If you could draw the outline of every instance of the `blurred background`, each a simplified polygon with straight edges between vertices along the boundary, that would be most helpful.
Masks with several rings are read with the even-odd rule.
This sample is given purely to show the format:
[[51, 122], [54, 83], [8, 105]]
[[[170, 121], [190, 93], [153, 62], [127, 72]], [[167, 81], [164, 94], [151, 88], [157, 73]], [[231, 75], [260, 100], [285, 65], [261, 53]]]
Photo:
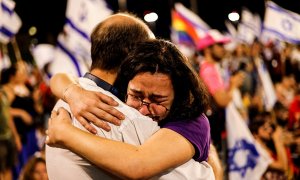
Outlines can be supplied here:
[[[254, 13], [258, 13], [262, 19], [264, 18], [265, 4], [265, 0], [228, 0], [224, 1], [212, 0], [150, 0], [106, 0], [109, 8], [116, 12], [120, 10], [132, 12], [142, 18], [149, 12], [153, 12], [157, 13], [158, 17], [157, 21], [155, 21], [155, 25], [149, 25], [158, 38], [159, 37], [170, 39], [171, 15], [171, 10], [176, 2], [180, 2], [197, 14], [212, 28], [222, 31], [227, 31], [224, 22], [228, 18], [228, 14], [232, 12], [236, 12], [240, 13], [242, 8], [245, 7]], [[15, 0], [16, 4], [15, 10], [19, 15], [23, 23], [17, 37], [19, 41], [21, 41], [23, 45], [29, 46], [31, 44], [46, 43], [55, 44], [56, 42], [58, 33], [62, 31], [65, 20], [65, 15], [67, 0], [55, 0], [49, 1], [29, 0], [25, 1], [19, 0]], [[288, 0], [275, 0], [273, 1], [285, 8], [295, 12], [300, 12], [300, 1]], [[22, 48], [21, 50], [26, 58], [24, 59], [30, 59], [30, 53], [26, 50], [29, 48]], [[30, 35], [29, 34], [30, 28], [36, 28], [36, 32]]]

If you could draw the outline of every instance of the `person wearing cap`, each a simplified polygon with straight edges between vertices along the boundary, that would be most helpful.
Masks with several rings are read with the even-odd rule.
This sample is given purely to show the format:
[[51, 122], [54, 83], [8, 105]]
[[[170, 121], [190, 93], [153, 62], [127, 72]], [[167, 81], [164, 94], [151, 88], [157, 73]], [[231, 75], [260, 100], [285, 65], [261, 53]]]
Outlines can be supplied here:
[[200, 64], [199, 72], [200, 76], [206, 85], [211, 96], [212, 96], [212, 100], [211, 111], [208, 113], [211, 127], [212, 140], [218, 151], [222, 150], [221, 146], [222, 144], [221, 138], [221, 134], [225, 129], [225, 115], [224, 108], [231, 102], [233, 90], [240, 86], [243, 80], [243, 73], [239, 72], [229, 77], [229, 82], [227, 82], [223, 79], [227, 79], [223, 76], [223, 72], [221, 68], [221, 63], [224, 57], [226, 52], [223, 45], [231, 41], [230, 39], [224, 36], [217, 31], [209, 31], [205, 37], [199, 42], [199, 50], [203, 55], [203, 59]]

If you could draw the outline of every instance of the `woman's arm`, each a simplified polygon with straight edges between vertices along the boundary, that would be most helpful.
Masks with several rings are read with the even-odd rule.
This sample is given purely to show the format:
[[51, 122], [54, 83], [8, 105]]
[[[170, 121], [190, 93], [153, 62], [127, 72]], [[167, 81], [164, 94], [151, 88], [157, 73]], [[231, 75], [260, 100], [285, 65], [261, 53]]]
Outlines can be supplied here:
[[11, 116], [10, 114], [9, 116], [9, 120], [8, 124], [11, 130], [14, 137], [15, 142], [18, 152], [21, 152], [22, 148], [22, 145], [20, 137], [15, 126], [15, 124], [12, 117]]
[[210, 149], [208, 158], [208, 162], [211, 166], [213, 170], [215, 177], [216, 180], [223, 180], [224, 174], [224, 170], [223, 170], [221, 161], [218, 155], [218, 153], [215, 147], [213, 146], [215, 145], [210, 144]]
[[273, 133], [272, 137], [274, 142], [277, 159], [277, 160], [271, 163], [270, 166], [272, 168], [278, 169], [283, 171], [286, 172], [288, 168], [288, 161], [286, 149], [285, 150], [284, 144], [282, 139], [283, 137], [282, 132], [282, 128], [277, 126], [274, 133]]
[[176, 167], [186, 162], [192, 158], [195, 152], [193, 145], [187, 140], [180, 135], [173, 131], [168, 129], [161, 129], [153, 135], [141, 146], [136, 146], [99, 137], [81, 130], [71, 125], [69, 116], [67, 112], [60, 107], [57, 114], [53, 112], [49, 123], [48, 136], [46, 143], [50, 145], [56, 145], [65, 147], [76, 153], [81, 155], [97, 166], [118, 176], [124, 178], [133, 179], [148, 178], [167, 170], [167, 169]]
[[97, 133], [95, 128], [88, 123], [91, 122], [97, 126], [105, 130], [110, 131], [110, 126], [105, 122], [109, 122], [116, 125], [120, 125], [120, 120], [125, 119], [124, 115], [113, 107], [119, 104], [110, 97], [103, 94], [99, 92], [94, 92], [85, 90], [80, 87], [78, 81], [73, 77], [69, 75], [61, 73], [58, 73], [53, 76], [50, 81], [50, 87], [54, 95], [62, 99], [68, 103], [70, 107], [72, 112], [76, 118], [86, 129], [95, 134]]
[[26, 111], [22, 109], [18, 108], [12, 108], [12, 106], [9, 110], [10, 113], [12, 117], [17, 117], [21, 118], [24, 123], [28, 125], [31, 125], [33, 122], [32, 116]]

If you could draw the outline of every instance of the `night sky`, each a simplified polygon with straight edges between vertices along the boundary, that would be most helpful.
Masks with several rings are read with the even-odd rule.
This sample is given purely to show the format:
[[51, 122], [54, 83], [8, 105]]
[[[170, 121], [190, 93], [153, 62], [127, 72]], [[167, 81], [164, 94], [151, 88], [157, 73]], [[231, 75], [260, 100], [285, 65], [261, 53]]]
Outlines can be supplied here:
[[[36, 39], [36, 43], [50, 43], [55, 44], [57, 34], [61, 31], [64, 24], [65, 12], [67, 0], [22, 0], [15, 0], [16, 4], [16, 10], [22, 20], [23, 25], [19, 33], [19, 39], [26, 39], [28, 30], [31, 26], [36, 26], [38, 31], [34, 38]], [[233, 11], [241, 12], [240, 11], [243, 6], [247, 7], [250, 11], [259, 13], [263, 19], [264, 9], [264, 0], [194, 0], [197, 4], [198, 15], [213, 28], [223, 31], [225, 30], [224, 21], [227, 17], [227, 14]], [[181, 2], [190, 9], [192, 0], [127, 0], [127, 7], [128, 11], [133, 12], [142, 18], [146, 11], [155, 11], [159, 16], [156, 26], [151, 29], [155, 32], [156, 36], [168, 39], [170, 32], [169, 28], [170, 26], [170, 8], [173, 6], [174, 2]], [[300, 13], [300, 0], [274, 0], [274, 2], [287, 9]], [[107, 0], [108, 5], [116, 12], [119, 9], [118, 4], [118, 0]]]

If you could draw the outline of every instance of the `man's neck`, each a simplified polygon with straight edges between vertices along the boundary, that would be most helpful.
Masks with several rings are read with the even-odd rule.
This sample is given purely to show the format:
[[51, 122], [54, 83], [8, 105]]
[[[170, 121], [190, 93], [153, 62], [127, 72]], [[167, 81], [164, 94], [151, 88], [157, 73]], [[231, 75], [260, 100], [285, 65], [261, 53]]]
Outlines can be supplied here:
[[89, 73], [93, 74], [93, 75], [98, 77], [110, 84], [113, 85], [116, 79], [117, 75], [118, 74], [114, 72], [114, 73], [102, 70], [96, 69], [94, 69]]

